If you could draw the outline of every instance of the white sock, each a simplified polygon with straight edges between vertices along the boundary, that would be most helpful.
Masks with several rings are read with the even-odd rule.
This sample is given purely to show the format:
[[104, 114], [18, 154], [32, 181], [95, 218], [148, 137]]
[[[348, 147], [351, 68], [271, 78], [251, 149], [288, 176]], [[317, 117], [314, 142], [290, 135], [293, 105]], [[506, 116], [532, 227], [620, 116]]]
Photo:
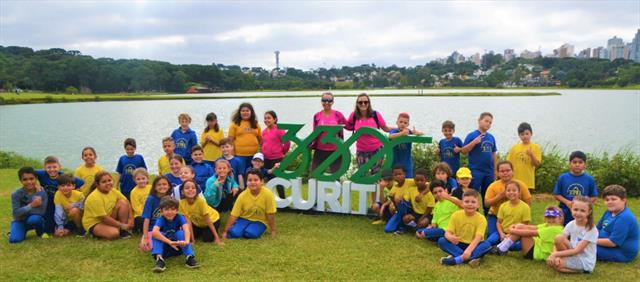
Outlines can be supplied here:
[[415, 227], [418, 225], [414, 222], [416, 221], [412, 221], [406, 224], [411, 227]]
[[509, 248], [515, 243], [509, 238], [505, 238], [502, 242], [497, 245], [497, 247], [501, 250], [499, 251], [505, 252], [509, 250]]

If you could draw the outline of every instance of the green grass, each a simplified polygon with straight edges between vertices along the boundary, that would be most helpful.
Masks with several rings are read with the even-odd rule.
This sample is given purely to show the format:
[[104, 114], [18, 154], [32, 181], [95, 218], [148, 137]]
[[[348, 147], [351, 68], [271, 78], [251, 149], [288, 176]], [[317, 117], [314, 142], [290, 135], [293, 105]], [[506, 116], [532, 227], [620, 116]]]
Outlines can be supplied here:
[[[0, 93], [0, 105], [23, 104], [57, 103], [80, 102], [117, 101], [132, 101], [155, 100], [197, 100], [220, 99], [236, 99], [239, 97], [233, 96], [225, 96], [223, 93], [218, 96], [198, 96], [189, 94], [184, 96], [168, 96], [167, 93], [137, 93], [127, 94], [123, 93], [117, 94], [64, 94], [33, 92], [26, 92], [21, 94], [9, 93]], [[552, 92], [539, 93], [535, 92], [468, 92], [462, 93], [435, 93], [423, 94], [411, 93], [389, 94], [374, 94], [371, 96], [419, 96], [423, 97], [438, 96], [472, 96], [476, 97], [485, 96], [537, 96], [560, 95], [560, 93]], [[250, 92], [256, 94], [247, 95], [240, 98], [303, 98], [312, 96], [295, 94], [283, 96], [269, 95], [267, 91], [263, 94], [258, 94], [261, 92]], [[359, 94], [339, 94], [335, 96], [346, 97], [355, 97]]]
[[[608, 280], [631, 281], [640, 278], [640, 259], [628, 264], [606, 263], [598, 262], [594, 273], [589, 275], [564, 275], [553, 272], [542, 262], [535, 262], [522, 259], [519, 253], [512, 253], [505, 257], [486, 256], [479, 268], [473, 269], [468, 266], [446, 267], [439, 265], [439, 258], [445, 255], [434, 243], [416, 240], [412, 235], [395, 236], [383, 233], [381, 226], [371, 225], [371, 219], [359, 216], [331, 215], [306, 215], [290, 212], [281, 212], [276, 215], [278, 234], [276, 240], [268, 237], [258, 240], [227, 240], [225, 245], [220, 247], [207, 243], [196, 243], [194, 249], [202, 268], [195, 270], [186, 269], [181, 258], [169, 259], [166, 273], [161, 274], [151, 274], [152, 261], [149, 255], [137, 251], [138, 235], [131, 239], [109, 242], [86, 238], [40, 239], [30, 232], [27, 240], [22, 243], [9, 245], [6, 236], [0, 242], [0, 281], [33, 280], [104, 280], [192, 279], [239, 280], [381, 280], [385, 279], [404, 280], [486, 280], [499, 278], [509, 280], [540, 279], [565, 280]], [[0, 233], [4, 235], [9, 227], [11, 219], [10, 194], [19, 185], [15, 169], [0, 169]], [[535, 202], [533, 206], [534, 222], [541, 222], [543, 208], [552, 202], [547, 199]], [[629, 203], [638, 217], [639, 199], [632, 199]], [[595, 210], [598, 217], [605, 209], [600, 201]]]

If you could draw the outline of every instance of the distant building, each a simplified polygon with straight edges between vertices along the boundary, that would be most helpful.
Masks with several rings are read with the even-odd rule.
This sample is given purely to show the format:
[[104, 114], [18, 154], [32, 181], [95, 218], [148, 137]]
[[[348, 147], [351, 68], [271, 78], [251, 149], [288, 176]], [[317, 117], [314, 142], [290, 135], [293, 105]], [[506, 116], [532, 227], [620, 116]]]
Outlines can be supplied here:
[[481, 65], [482, 61], [482, 56], [478, 53], [476, 53], [469, 57], [469, 61], [475, 64], [476, 65]]
[[460, 54], [455, 62], [457, 64], [463, 63], [465, 62], [465, 58], [464, 55]]
[[614, 37], [608, 40], [607, 43], [607, 48], [616, 47], [623, 46], [624, 44], [624, 42], [622, 38], [617, 38], [619, 37], [615, 36]]
[[623, 59], [625, 58], [624, 54], [625, 48], [625, 46], [613, 46], [609, 48], [609, 60], [612, 61], [616, 59]]
[[574, 46], [570, 44], [566, 43], [565, 43], [557, 49], [553, 49], [554, 57], [560, 58], [564, 58], [573, 57], [574, 55]]
[[632, 40], [629, 52], [629, 60], [635, 61], [636, 62], [640, 62], [640, 29], [638, 29], [635, 35], [633, 40]]
[[514, 49], [505, 49], [504, 52], [504, 58], [505, 62], [507, 62], [515, 58], [515, 54]]
[[525, 50], [521, 52], [520, 57], [522, 58], [529, 59], [533, 59], [539, 57], [541, 57], [541, 53], [540, 51], [536, 51], [532, 52], [525, 49]]
[[609, 59], [609, 49], [607, 48], [603, 48], [600, 50], [600, 54], [599, 58], [602, 59]]
[[591, 58], [591, 48], [586, 48], [579, 52], [578, 57], [579, 58], [586, 59]]
[[605, 48], [603, 47], [596, 47], [598, 48], [593, 48], [592, 52], [592, 56], [590, 57], [595, 58], [601, 58], [600, 55], [602, 51]]

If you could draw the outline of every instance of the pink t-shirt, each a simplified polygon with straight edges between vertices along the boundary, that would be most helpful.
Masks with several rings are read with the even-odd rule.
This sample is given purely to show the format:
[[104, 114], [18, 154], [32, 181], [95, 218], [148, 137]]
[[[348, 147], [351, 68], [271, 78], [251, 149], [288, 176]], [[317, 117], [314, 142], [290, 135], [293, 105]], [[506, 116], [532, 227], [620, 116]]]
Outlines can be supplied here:
[[[330, 125], [336, 125], [345, 124], [346, 121], [342, 113], [338, 111], [332, 110], [330, 114], [327, 116], [325, 116], [322, 110], [314, 115], [314, 130], [317, 126]], [[317, 137], [316, 142], [316, 149], [326, 151], [335, 151], [337, 147], [333, 144], [323, 144], [319, 141], [328, 133], [324, 132]]]
[[264, 155], [265, 159], [270, 160], [280, 159], [283, 158], [285, 153], [289, 150], [291, 141], [286, 142], [282, 142], [282, 137], [285, 133], [286, 130], [278, 129], [276, 125], [271, 128], [267, 128], [262, 131], [262, 152]]
[[[373, 136], [368, 134], [364, 134], [358, 138], [356, 144], [356, 148], [358, 152], [372, 152], [378, 150], [382, 146], [382, 142]], [[375, 119], [372, 117], [364, 119], [357, 119], [353, 127], [353, 132], [357, 131], [360, 127], [370, 127], [376, 129], [378, 128]], [[380, 127], [385, 127], [386, 123], [380, 113], [376, 111], [375, 114], [377, 115]], [[354, 116], [354, 112], [352, 112], [349, 117], [348, 121], [353, 121]]]

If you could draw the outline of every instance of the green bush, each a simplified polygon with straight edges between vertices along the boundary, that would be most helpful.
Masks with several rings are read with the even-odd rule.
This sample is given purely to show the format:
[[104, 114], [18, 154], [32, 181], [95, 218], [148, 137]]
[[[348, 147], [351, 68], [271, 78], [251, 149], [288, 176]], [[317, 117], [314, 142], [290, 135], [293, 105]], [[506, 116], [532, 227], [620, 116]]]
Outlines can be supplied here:
[[0, 151], [0, 169], [16, 169], [20, 168], [24, 166], [30, 166], [36, 168], [38, 168], [42, 166], [41, 162], [37, 160], [19, 155], [13, 152]]
[[70, 94], [78, 94], [79, 92], [79, 91], [76, 87], [72, 86], [68, 86], [70, 87], [65, 88], [65, 93]]

